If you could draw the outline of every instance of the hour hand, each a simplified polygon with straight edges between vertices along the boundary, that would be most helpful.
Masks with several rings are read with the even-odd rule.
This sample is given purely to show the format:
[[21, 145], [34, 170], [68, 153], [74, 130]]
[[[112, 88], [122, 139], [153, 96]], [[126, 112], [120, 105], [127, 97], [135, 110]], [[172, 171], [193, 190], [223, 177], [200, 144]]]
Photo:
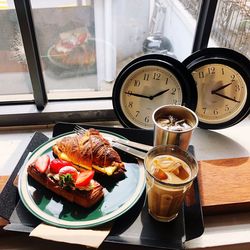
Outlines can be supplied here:
[[144, 95], [131, 92], [125, 92], [125, 94], [131, 95], [144, 98], [151, 99], [150, 96], [148, 96]]

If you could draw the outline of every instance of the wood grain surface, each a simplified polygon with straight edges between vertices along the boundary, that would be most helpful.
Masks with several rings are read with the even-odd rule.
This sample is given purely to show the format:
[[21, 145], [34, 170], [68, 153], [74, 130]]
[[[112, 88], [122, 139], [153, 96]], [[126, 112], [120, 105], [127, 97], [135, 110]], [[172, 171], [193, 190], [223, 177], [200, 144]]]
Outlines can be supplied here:
[[[1, 192], [2, 191], [5, 184], [6, 184], [9, 177], [10, 176], [0, 176], [0, 194]], [[8, 221], [1, 217], [0, 218], [0, 227], [2, 227], [8, 224]]]
[[10, 176], [0, 176], [0, 194], [1, 192], [9, 177]]
[[250, 209], [250, 157], [243, 157], [241, 158], [236, 158], [215, 160], [201, 161], [199, 163], [199, 179], [198, 177], [201, 201], [203, 209], [204, 214], [209, 214], [230, 212], [243, 211]]

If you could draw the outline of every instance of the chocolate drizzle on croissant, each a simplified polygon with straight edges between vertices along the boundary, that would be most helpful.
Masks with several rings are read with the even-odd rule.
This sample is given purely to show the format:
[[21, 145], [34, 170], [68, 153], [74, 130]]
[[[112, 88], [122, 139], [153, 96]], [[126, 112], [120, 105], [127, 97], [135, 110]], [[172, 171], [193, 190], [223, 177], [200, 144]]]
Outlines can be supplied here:
[[[78, 133], [73, 136], [67, 136], [63, 138], [59, 141], [52, 147], [53, 151], [59, 158], [70, 161], [74, 164], [84, 168], [94, 168], [98, 171], [105, 173], [105, 171], [113, 167], [112, 174], [123, 173], [125, 170], [124, 164], [121, 159], [118, 153], [113, 148], [109, 142], [102, 136], [98, 130], [94, 129], [90, 129], [83, 133]], [[109, 171], [108, 171], [107, 175], [111, 175]]]

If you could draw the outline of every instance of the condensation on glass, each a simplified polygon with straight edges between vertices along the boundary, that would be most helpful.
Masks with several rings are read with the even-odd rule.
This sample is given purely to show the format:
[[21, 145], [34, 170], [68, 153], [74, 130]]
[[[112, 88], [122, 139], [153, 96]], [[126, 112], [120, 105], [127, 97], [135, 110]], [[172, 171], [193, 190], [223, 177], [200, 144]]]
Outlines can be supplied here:
[[27, 99], [25, 98], [33, 99], [32, 91], [31, 82], [29, 74], [23, 44], [16, 13], [14, 8], [12, 6], [14, 5], [13, 1], [7, 0], [9, 1], [1, 1], [0, 4], [0, 65], [0, 102], [5, 101], [12, 101], [18, 99]]

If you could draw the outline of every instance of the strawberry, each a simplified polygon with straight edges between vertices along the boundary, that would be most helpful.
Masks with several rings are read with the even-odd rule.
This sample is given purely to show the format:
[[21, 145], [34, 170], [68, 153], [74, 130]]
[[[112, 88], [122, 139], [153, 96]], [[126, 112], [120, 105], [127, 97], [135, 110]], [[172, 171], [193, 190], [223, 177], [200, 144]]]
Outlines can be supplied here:
[[53, 159], [50, 163], [50, 172], [54, 174], [55, 174], [59, 173], [60, 169], [66, 166], [72, 166], [72, 162], [71, 164], [70, 162], [59, 159]]
[[59, 185], [63, 188], [70, 189], [74, 189], [75, 187], [75, 182], [78, 176], [78, 172], [74, 167], [70, 166], [63, 166], [59, 171]]
[[41, 173], [45, 173], [48, 168], [50, 163], [50, 159], [49, 155], [43, 155], [38, 158], [36, 160], [34, 165], [38, 172], [39, 171]]
[[72, 180], [75, 181], [76, 181], [76, 180], [78, 176], [78, 172], [74, 167], [70, 166], [66, 166], [62, 167], [59, 171], [59, 175], [60, 177], [62, 176], [71, 175]]
[[77, 39], [78, 40], [78, 44], [80, 44], [84, 43], [87, 37], [87, 33], [82, 33], [84, 34], [80, 34]]
[[87, 186], [93, 178], [94, 174], [94, 171], [92, 170], [88, 171], [81, 172], [78, 176], [78, 178], [77, 178], [75, 183], [75, 187], [79, 188], [85, 186]]

